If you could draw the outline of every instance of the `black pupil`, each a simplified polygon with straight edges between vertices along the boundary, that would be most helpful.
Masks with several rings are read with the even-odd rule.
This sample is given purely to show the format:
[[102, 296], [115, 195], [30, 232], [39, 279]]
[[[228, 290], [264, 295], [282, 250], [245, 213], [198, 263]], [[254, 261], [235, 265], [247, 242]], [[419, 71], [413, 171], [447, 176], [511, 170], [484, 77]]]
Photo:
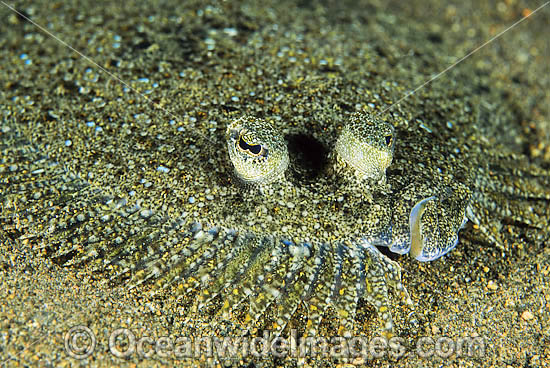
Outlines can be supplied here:
[[385, 137], [387, 147], [388, 146], [392, 143], [392, 137], [393, 136], [389, 135]]
[[256, 155], [260, 154], [262, 148], [261, 145], [250, 145], [244, 141], [245, 140], [241, 137], [239, 140], [239, 146], [242, 150], [251, 152], [252, 154]]

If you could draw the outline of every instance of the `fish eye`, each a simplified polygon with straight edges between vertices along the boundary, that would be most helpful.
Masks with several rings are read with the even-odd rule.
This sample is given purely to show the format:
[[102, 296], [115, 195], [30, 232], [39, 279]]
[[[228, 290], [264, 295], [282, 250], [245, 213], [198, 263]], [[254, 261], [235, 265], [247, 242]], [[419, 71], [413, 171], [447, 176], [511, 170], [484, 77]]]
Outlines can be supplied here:
[[255, 144], [251, 145], [246, 142], [242, 135], [241, 135], [238, 142], [238, 146], [241, 150], [245, 152], [249, 152], [254, 156], [258, 156], [264, 152], [262, 145], [258, 144]]
[[338, 138], [335, 146], [335, 150], [337, 162], [337, 167], [343, 168], [345, 173], [350, 173], [361, 181], [365, 179], [380, 180], [384, 180], [387, 167], [390, 165], [393, 158], [393, 141], [394, 129], [391, 124], [365, 112], [360, 112], [352, 115], [349, 120], [344, 126]]
[[265, 184], [273, 182], [283, 177], [285, 171], [289, 164], [289, 158], [287, 146], [283, 137], [277, 129], [272, 124], [265, 120], [249, 116], [244, 116], [228, 125], [226, 137], [228, 150], [230, 159], [237, 177], [246, 183], [253, 184]]

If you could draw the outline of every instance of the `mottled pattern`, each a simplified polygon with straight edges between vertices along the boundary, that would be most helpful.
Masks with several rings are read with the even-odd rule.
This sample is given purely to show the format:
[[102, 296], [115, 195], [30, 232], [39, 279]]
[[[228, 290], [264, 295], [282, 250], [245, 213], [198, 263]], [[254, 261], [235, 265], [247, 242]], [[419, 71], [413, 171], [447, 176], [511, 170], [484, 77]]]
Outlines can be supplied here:
[[[181, 292], [184, 313], [207, 312], [214, 324], [227, 316], [248, 330], [262, 325], [282, 331], [292, 321], [310, 335], [335, 324], [350, 334], [358, 330], [357, 311], [364, 301], [374, 306], [386, 332], [393, 330], [388, 290], [394, 288], [410, 301], [401, 281], [400, 266], [381, 253], [375, 246], [387, 246], [395, 253], [411, 253], [421, 260], [435, 259], [454, 247], [466, 215], [475, 226], [479, 246], [497, 246], [506, 251], [513, 246], [502, 238], [501, 224], [512, 224], [539, 245], [548, 235], [550, 184], [548, 170], [491, 143], [481, 127], [496, 119], [497, 109], [480, 115], [480, 102], [473, 99], [471, 78], [451, 74], [444, 76], [458, 86], [430, 86], [395, 106], [396, 101], [425, 78], [418, 74], [438, 72], [445, 61], [434, 50], [413, 50], [404, 42], [369, 39], [371, 32], [344, 31], [316, 19], [271, 19], [269, 14], [252, 22], [236, 7], [220, 4], [199, 14], [193, 3], [144, 26], [120, 26], [132, 18], [105, 20], [104, 29], [111, 27], [124, 35], [123, 45], [113, 48], [111, 31], [95, 35], [96, 23], [81, 30], [97, 36], [73, 45], [98, 51], [91, 55], [103, 65], [110, 65], [152, 99], [137, 105], [136, 95], [98, 74], [80, 59], [74, 59], [56, 42], [7, 28], [2, 46], [18, 48], [17, 42], [33, 42], [25, 57], [36, 61], [29, 64], [14, 56], [1, 61], [12, 66], [4, 84], [0, 147], [1, 222], [3, 237], [26, 244], [62, 265], [89, 266], [107, 281], [128, 283], [128, 287], [154, 286], [154, 292]], [[265, 172], [268, 185], [259, 192], [254, 186], [242, 185], [242, 167], [236, 170], [227, 151], [227, 127], [245, 114], [267, 121], [288, 147], [288, 166], [283, 177]], [[347, 125], [365, 112], [394, 127], [393, 160], [374, 161], [376, 176], [386, 171], [384, 184], [335, 175], [332, 157], [339, 138], [346, 143]], [[269, 143], [244, 134], [240, 153], [258, 158]], [[238, 38], [221, 31], [233, 26], [227, 19], [240, 19]], [[341, 47], [332, 50], [324, 47], [326, 37]], [[503, 120], [515, 122], [504, 102]], [[151, 107], [169, 108], [178, 118]], [[405, 32], [416, 37], [427, 36], [414, 30]], [[161, 27], [149, 33], [133, 29]]]
[[282, 177], [288, 166], [289, 160], [287, 147], [282, 136], [269, 122], [252, 117], [243, 117], [229, 124], [227, 131], [227, 146], [230, 158], [234, 167], [236, 175], [247, 184], [267, 184]]
[[390, 123], [380, 120], [371, 114], [363, 113], [356, 113], [350, 117], [349, 121], [345, 125], [335, 145], [335, 153], [337, 164], [344, 167], [349, 167], [349, 171], [348, 175], [362, 181], [364, 180], [381, 181], [385, 182], [386, 169], [390, 165], [393, 158], [394, 142], [394, 132], [393, 127]]

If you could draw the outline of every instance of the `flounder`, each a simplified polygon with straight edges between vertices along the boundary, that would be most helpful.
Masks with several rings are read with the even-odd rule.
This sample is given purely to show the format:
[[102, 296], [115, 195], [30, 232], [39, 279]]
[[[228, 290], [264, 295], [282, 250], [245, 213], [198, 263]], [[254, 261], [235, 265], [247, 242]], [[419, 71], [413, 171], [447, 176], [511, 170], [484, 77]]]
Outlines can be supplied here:
[[[90, 264], [112, 281], [136, 286], [155, 282], [162, 293], [170, 284], [195, 303], [193, 308], [225, 318], [244, 310], [243, 326], [249, 331], [257, 325], [271, 326], [280, 334], [297, 313], [303, 313], [305, 334], [316, 335], [324, 317], [336, 316], [341, 330], [352, 334], [356, 328], [356, 314], [362, 299], [375, 307], [387, 333], [394, 329], [387, 292], [394, 287], [409, 304], [409, 296], [401, 281], [401, 266], [380, 251], [380, 247], [424, 261], [436, 260], [457, 245], [460, 230], [470, 219], [489, 243], [504, 246], [497, 225], [505, 219], [546, 232], [549, 215], [550, 183], [548, 170], [527, 162], [526, 158], [492, 147], [478, 130], [474, 105], [441, 88], [433, 97], [412, 98], [387, 110], [405, 92], [403, 86], [386, 81], [387, 60], [373, 52], [365, 65], [341, 64], [334, 70], [309, 70], [306, 62], [277, 66], [288, 71], [288, 79], [271, 74], [262, 39], [269, 40], [274, 31], [266, 28], [250, 35], [250, 47], [231, 49], [235, 57], [219, 59], [216, 65], [198, 63], [179, 76], [185, 95], [159, 93], [155, 102], [162, 107], [173, 101], [173, 110], [182, 121], [143, 113], [120, 86], [98, 86], [92, 71], [67, 76], [75, 61], [60, 56], [46, 79], [61, 82], [55, 99], [36, 91], [21, 95], [27, 79], [24, 69], [13, 71], [18, 83], [6, 101], [0, 133], [1, 236], [19, 243], [26, 240], [62, 265]], [[174, 74], [170, 66], [161, 61], [162, 71], [148, 77], [152, 80]], [[65, 93], [73, 78], [80, 93]], [[360, 68], [371, 68], [379, 70], [380, 76]]]

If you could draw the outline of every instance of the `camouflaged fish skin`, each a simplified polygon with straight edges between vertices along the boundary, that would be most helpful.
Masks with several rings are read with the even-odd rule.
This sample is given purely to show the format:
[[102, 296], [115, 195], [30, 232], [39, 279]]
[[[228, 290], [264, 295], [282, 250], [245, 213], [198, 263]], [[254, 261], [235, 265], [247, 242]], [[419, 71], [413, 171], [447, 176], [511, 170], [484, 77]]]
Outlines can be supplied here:
[[[249, 331], [260, 325], [282, 331], [292, 322], [312, 336], [334, 320], [350, 334], [359, 330], [358, 309], [364, 300], [375, 308], [386, 333], [394, 329], [388, 292], [393, 288], [410, 301], [401, 280], [401, 267], [378, 250], [379, 246], [423, 260], [434, 259], [460, 245], [461, 227], [478, 236], [476, 244], [509, 250], [514, 245], [504, 233], [504, 223], [531, 235], [540, 245], [548, 236], [550, 182], [548, 170], [489, 140], [482, 127], [497, 121], [513, 126], [517, 117], [496, 86], [483, 97], [496, 105], [486, 114], [479, 114], [478, 86], [457, 67], [436, 82], [396, 104], [407, 92], [444, 68], [453, 50], [429, 49], [420, 27], [407, 32], [423, 42], [377, 39], [377, 32], [358, 32], [351, 26], [376, 27], [387, 22], [374, 12], [369, 23], [335, 26], [313, 19], [280, 16], [277, 28], [271, 19], [251, 19], [229, 3], [219, 5], [224, 12], [195, 17], [200, 4], [181, 19], [168, 14], [144, 25], [141, 33], [134, 17], [105, 18], [106, 25], [82, 22], [72, 15], [52, 21], [64, 12], [36, 12], [35, 20], [48, 13], [45, 23], [75, 25], [91, 37], [71, 39], [78, 50], [93, 47], [98, 64], [116, 66], [113, 71], [151, 99], [145, 100], [98, 72], [48, 37], [35, 42], [23, 52], [35, 62], [29, 65], [19, 58], [28, 31], [8, 26], [3, 34], [6, 47], [18, 54], [2, 54], [2, 64], [11, 66], [3, 84], [0, 142], [1, 233], [5, 237], [65, 266], [88, 266], [106, 280], [163, 293], [180, 292], [186, 317], [197, 310], [207, 313], [214, 323], [228, 316]], [[228, 146], [242, 157], [267, 158], [268, 164], [247, 184], [246, 167], [235, 167]], [[237, 37], [210, 31], [210, 26], [233, 27], [226, 19], [244, 19]], [[110, 48], [113, 35], [98, 32], [108, 28], [123, 35], [119, 49]], [[233, 136], [227, 128], [239, 121], [252, 131]], [[211, 51], [197, 35], [208, 35]], [[326, 36], [339, 48], [328, 50]], [[281, 159], [271, 160], [270, 152], [281, 152]], [[151, 48], [130, 47], [149, 43]]]
[[227, 149], [237, 177], [247, 184], [267, 184], [282, 177], [289, 164], [288, 150], [283, 138], [269, 122], [249, 116], [245, 116], [231, 123], [227, 129]]
[[[227, 151], [214, 155], [215, 149], [234, 143], [230, 136], [221, 136], [215, 145], [199, 136], [187, 136], [177, 155], [184, 170], [173, 178], [181, 192], [193, 194], [154, 206], [154, 202], [141, 195], [136, 199], [122, 193], [121, 186], [100, 187], [69, 171], [63, 165], [48, 158], [42, 150], [33, 146], [18, 125], [6, 119], [2, 126], [2, 147], [3, 224], [47, 250], [50, 256], [67, 265], [91, 262], [115, 280], [129, 279], [134, 286], [153, 281], [162, 285], [178, 284], [184, 294], [198, 293], [197, 308], [221, 304], [217, 312], [222, 319], [244, 305], [248, 312], [244, 322], [247, 330], [269, 316], [272, 328], [281, 333], [301, 303], [307, 305], [306, 333], [315, 335], [328, 307], [335, 310], [343, 333], [352, 333], [359, 300], [363, 299], [376, 308], [386, 334], [394, 331], [387, 291], [393, 286], [410, 303], [410, 297], [401, 282], [400, 266], [379, 252], [375, 246], [388, 246], [393, 252], [406, 253], [413, 247], [414, 256], [424, 260], [436, 258], [455, 246], [466, 215], [481, 227], [490, 238], [498, 242], [498, 235], [483, 225], [487, 215], [486, 204], [512, 194], [517, 200], [505, 202], [521, 212], [504, 209], [520, 220], [525, 220], [536, 226], [542, 226], [545, 218], [529, 211], [528, 202], [520, 198], [534, 196], [547, 200], [548, 195], [541, 184], [549, 178], [543, 169], [530, 168], [529, 174], [537, 176], [538, 180], [524, 180], [520, 170], [511, 183], [523, 184], [513, 187], [497, 174], [469, 177], [465, 175], [460, 181], [444, 175], [436, 177], [412, 177], [404, 184], [402, 175], [395, 175], [389, 170], [384, 184], [364, 185], [364, 181], [337, 176], [340, 171], [323, 168], [316, 179], [299, 184], [296, 177], [301, 172], [292, 158], [286, 171], [260, 190], [255, 186], [243, 186]], [[514, 172], [511, 161], [498, 156], [490, 156], [505, 170]], [[400, 168], [399, 154], [395, 166]]]

